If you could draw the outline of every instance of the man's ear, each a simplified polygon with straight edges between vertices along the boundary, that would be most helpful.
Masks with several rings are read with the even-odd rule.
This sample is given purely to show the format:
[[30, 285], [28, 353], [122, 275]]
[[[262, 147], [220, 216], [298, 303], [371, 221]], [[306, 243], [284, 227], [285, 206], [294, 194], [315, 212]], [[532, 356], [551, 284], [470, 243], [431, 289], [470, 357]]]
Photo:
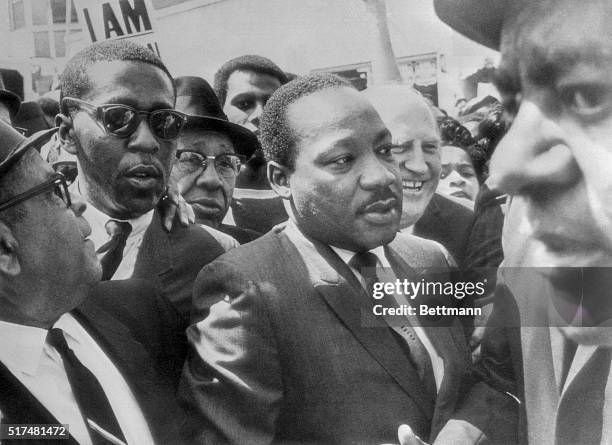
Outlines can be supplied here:
[[55, 123], [58, 128], [59, 126], [58, 135], [62, 143], [62, 148], [71, 154], [76, 155], [77, 153], [75, 141], [75, 134], [74, 132], [72, 118], [62, 113], [55, 116]]
[[292, 172], [289, 168], [274, 161], [268, 161], [267, 170], [267, 177], [272, 188], [282, 199], [291, 199], [290, 177]]
[[21, 272], [21, 269], [18, 257], [18, 243], [11, 231], [5, 224], [0, 221], [0, 274], [15, 277]]

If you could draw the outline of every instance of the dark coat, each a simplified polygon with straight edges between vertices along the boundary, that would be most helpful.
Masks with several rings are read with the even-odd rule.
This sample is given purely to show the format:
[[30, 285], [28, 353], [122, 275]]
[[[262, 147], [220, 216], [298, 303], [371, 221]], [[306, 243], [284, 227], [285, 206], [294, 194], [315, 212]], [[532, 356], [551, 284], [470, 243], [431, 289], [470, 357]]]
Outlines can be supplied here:
[[132, 278], [142, 278], [152, 280], [158, 284], [163, 296], [174, 305], [187, 324], [191, 307], [191, 299], [194, 281], [201, 268], [223, 253], [224, 249], [206, 230], [195, 224], [185, 227], [175, 222], [169, 234], [163, 229], [159, 213], [156, 210], [152, 221], [145, 233], [136, 261]]
[[[391, 330], [373, 317], [371, 300], [348, 267], [330, 248], [315, 241], [316, 252], [301, 252], [279, 228], [246, 245], [230, 251], [202, 270], [194, 290], [194, 322], [188, 330], [188, 337], [195, 349], [183, 375], [180, 394], [190, 414], [184, 431], [191, 443], [286, 443], [375, 444], [396, 442], [398, 426], [407, 422], [417, 434], [426, 439], [434, 438], [450, 417], [471, 381], [471, 360], [462, 329], [456, 321], [449, 327], [427, 328], [428, 337], [444, 360], [444, 377], [436, 401], [427, 395], [412, 363]], [[428, 241], [401, 233], [385, 250], [398, 278], [415, 279], [414, 267], [448, 269], [448, 262], [440, 250]], [[366, 327], [371, 321], [379, 327]]]
[[[159, 367], [159, 361], [181, 352], [168, 352], [165, 358], [160, 356], [159, 348], [169, 347], [173, 340], [161, 338], [172, 323], [162, 322], [165, 316], [154, 307], [157, 305], [154, 293], [141, 301], [153, 304], [143, 304], [138, 313], [139, 322], [128, 327], [124, 324], [136, 315], [125, 306], [118, 305], [112, 308], [113, 315], [106, 310], [104, 306], [132, 297], [138, 297], [131, 292], [145, 292], [152, 289], [135, 281], [102, 282], [93, 292], [90, 299], [71, 312], [113, 362], [130, 387], [144, 415], [156, 443], [165, 444], [182, 444], [178, 436], [178, 425], [183, 415], [176, 401], [176, 381], [172, 381], [167, 370]], [[30, 424], [55, 424], [59, 423], [39, 401], [0, 363], [0, 409], [3, 423]], [[15, 444], [41, 444], [49, 441], [28, 441], [18, 440]], [[71, 436], [66, 444], [77, 444]]]
[[421, 218], [415, 223], [413, 234], [420, 237], [436, 241], [443, 245], [450, 253], [460, 267], [463, 267], [466, 256], [466, 250], [467, 244], [472, 228], [474, 214], [471, 210], [464, 206], [436, 193], [430, 202]]

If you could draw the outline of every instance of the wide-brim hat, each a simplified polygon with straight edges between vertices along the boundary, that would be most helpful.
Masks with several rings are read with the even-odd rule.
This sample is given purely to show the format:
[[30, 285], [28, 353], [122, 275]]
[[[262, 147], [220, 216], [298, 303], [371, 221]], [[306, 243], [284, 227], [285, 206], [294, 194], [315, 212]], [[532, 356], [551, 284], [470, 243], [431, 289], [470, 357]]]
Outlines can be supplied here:
[[176, 109], [188, 115], [187, 121], [184, 129], [198, 129], [217, 132], [226, 135], [233, 143], [236, 153], [244, 156], [248, 159], [260, 146], [258, 139], [253, 132], [239, 125], [229, 122], [212, 88], [205, 79], [194, 76], [185, 76], [174, 79], [177, 92]]
[[508, 12], [527, 0], [434, 0], [434, 7], [437, 15], [442, 21], [461, 34], [487, 47], [498, 50], [500, 45], [500, 37], [503, 24]]
[[25, 136], [29, 137], [31, 135], [39, 131], [45, 130], [50, 128], [45, 119], [42, 109], [38, 103], [33, 101], [22, 102], [17, 114], [13, 119], [13, 126], [23, 128], [26, 130]]
[[0, 121], [0, 175], [3, 175], [13, 164], [17, 160], [21, 157], [26, 150], [22, 149], [26, 146], [27, 139], [8, 124], [1, 120]]
[[11, 118], [14, 118], [17, 114], [19, 110], [21, 103], [21, 99], [14, 93], [8, 90], [2, 89], [2, 85], [0, 80], [0, 103], [5, 103], [9, 111]]

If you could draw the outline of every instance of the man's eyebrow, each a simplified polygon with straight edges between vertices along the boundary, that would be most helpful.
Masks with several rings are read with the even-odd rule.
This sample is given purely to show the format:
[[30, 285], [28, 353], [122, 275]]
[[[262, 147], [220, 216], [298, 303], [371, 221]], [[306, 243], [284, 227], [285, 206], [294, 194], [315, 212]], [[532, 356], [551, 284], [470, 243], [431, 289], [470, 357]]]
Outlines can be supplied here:
[[243, 92], [232, 97], [231, 102], [232, 103], [238, 101], [253, 98], [251, 97], [255, 96], [255, 92], [249, 91], [245, 92]]
[[375, 143], [379, 143], [388, 138], [390, 142], [392, 138], [390, 131], [389, 130], [385, 128], [385, 129], [379, 131], [374, 139]]

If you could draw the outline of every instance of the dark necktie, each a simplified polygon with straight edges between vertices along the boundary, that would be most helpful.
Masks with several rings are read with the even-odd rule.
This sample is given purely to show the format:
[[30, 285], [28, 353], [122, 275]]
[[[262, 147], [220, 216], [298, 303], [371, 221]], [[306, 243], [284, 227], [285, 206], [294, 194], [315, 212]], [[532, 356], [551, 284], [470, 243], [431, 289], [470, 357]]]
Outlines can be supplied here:
[[94, 445], [107, 445], [115, 442], [105, 438], [103, 433], [92, 427], [88, 421], [94, 422], [99, 427], [125, 443], [126, 441], [109, 402], [98, 380], [78, 359], [72, 350], [68, 346], [62, 330], [57, 328], [49, 329], [47, 342], [57, 350], [62, 359], [69, 382], [81, 412], [84, 418]]
[[114, 220], [110, 219], [105, 226], [107, 232], [110, 236], [110, 240], [98, 249], [96, 253], [105, 253], [100, 261], [102, 266], [102, 281], [110, 280], [113, 277], [123, 258], [123, 253], [126, 243], [128, 237], [131, 232], [132, 228], [131, 224], [127, 222]]
[[[409, 357], [415, 367], [420, 378], [423, 382], [427, 393], [435, 397], [437, 390], [430, 356], [411, 325], [407, 322], [406, 324], [393, 329], [402, 339], [409, 349]], [[368, 296], [372, 299], [374, 284], [380, 280], [376, 272], [377, 261], [377, 256], [370, 252], [356, 253], [350, 260], [349, 265], [360, 272], [365, 281]], [[384, 294], [382, 302], [385, 307], [393, 307], [398, 305], [392, 299], [392, 297]]]

